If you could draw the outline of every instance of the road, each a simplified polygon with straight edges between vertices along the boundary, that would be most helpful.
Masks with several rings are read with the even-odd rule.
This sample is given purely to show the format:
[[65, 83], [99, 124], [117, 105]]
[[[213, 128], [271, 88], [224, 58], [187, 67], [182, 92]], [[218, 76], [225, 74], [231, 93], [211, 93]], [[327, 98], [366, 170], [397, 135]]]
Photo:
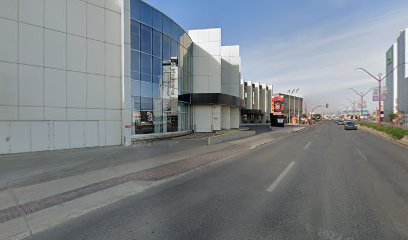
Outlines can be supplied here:
[[252, 150], [150, 189], [36, 235], [31, 239], [110, 239], [291, 239], [328, 239], [332, 240], [371, 239], [408, 239], [408, 148], [387, 141], [363, 131], [347, 131], [331, 122], [325, 122], [277, 142], [266, 144]]

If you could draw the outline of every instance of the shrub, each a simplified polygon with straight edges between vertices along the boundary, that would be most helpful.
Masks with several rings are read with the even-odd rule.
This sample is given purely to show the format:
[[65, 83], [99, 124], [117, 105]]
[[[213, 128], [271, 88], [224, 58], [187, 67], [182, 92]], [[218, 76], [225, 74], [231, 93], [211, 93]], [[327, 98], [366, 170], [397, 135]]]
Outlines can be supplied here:
[[387, 134], [391, 137], [395, 139], [402, 139], [403, 137], [408, 135], [408, 130], [405, 130], [397, 127], [387, 126], [379, 126], [375, 124], [371, 123], [360, 123], [360, 125], [366, 127], [374, 129], [378, 131], [383, 132]]

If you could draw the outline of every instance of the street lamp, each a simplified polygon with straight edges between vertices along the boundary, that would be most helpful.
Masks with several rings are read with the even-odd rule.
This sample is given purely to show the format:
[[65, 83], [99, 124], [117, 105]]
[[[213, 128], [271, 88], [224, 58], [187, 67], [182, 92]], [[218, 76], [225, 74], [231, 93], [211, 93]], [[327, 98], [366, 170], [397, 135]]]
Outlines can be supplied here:
[[388, 73], [384, 75], [383, 77], [381, 73], [378, 74], [378, 77], [376, 77], [371, 73], [365, 69], [360, 67], [355, 69], [356, 70], [361, 70], [363, 71], [374, 79], [378, 82], [378, 92], [379, 96], [378, 100], [379, 100], [378, 108], [378, 112], [377, 117], [378, 125], [381, 125], [381, 97], [382, 99], [381, 85], [382, 81], [388, 77], [395, 69], [402, 65], [406, 64], [408, 63], [402, 63], [400, 64], [399, 64], [395, 67]]
[[350, 88], [353, 91], [359, 96], [360, 96], [360, 119], [363, 115], [363, 111], [364, 97], [366, 95], [373, 89], [371, 88], [366, 92], [365, 93], [361, 92], [360, 93], [355, 90], [356, 89]]

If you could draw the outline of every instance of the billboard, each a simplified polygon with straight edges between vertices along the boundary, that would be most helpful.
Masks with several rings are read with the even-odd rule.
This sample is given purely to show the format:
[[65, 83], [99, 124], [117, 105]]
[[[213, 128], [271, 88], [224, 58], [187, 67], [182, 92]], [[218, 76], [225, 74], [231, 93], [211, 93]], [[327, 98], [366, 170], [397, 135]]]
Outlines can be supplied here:
[[284, 107], [284, 97], [282, 96], [276, 96], [272, 97], [272, 114], [275, 115], [283, 115]]
[[[386, 86], [382, 86], [381, 89], [381, 101], [383, 101], [387, 100], [388, 95], [387, 88]], [[379, 89], [380, 88], [376, 87], [374, 88], [373, 89], [373, 96], [372, 101], [379, 101]]]

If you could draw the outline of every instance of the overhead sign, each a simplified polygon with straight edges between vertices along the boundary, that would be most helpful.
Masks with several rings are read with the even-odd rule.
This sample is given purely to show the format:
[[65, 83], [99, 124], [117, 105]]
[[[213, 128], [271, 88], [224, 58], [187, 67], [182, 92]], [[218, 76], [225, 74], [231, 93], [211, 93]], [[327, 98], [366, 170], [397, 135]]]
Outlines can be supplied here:
[[[386, 86], [382, 87], [381, 88], [381, 101], [383, 101], [387, 100], [388, 95], [387, 88]], [[373, 96], [372, 100], [375, 101], [379, 101], [379, 89], [380, 88], [377, 87], [373, 88]]]

